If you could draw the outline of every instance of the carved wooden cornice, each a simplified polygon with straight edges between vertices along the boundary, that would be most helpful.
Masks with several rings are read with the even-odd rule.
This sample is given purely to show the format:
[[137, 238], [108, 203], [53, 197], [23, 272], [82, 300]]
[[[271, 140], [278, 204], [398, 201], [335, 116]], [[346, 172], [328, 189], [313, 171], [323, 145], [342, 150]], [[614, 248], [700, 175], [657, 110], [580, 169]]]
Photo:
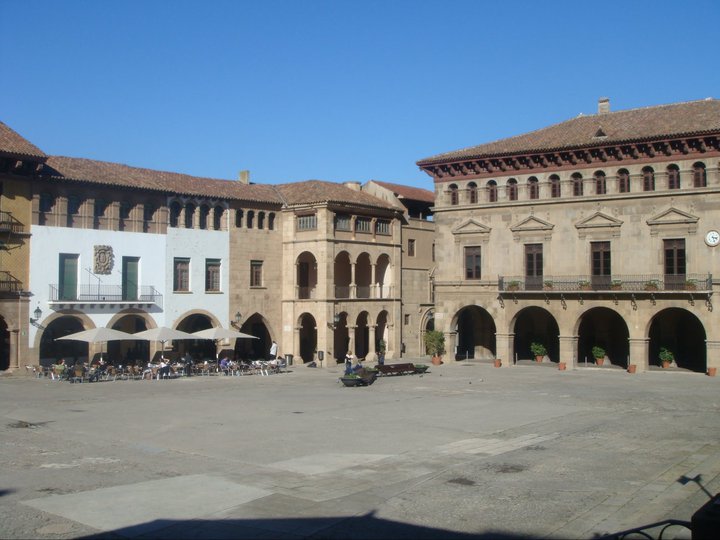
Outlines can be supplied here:
[[595, 165], [602, 167], [610, 165], [617, 166], [628, 161], [650, 162], [657, 161], [667, 161], [672, 158], [687, 159], [692, 157], [713, 156], [720, 155], [720, 135], [703, 136], [617, 144], [601, 145], [593, 147], [528, 153], [509, 156], [494, 156], [426, 165], [420, 168], [439, 182], [455, 179], [487, 178], [512, 172], [524, 174], [539, 170], [548, 170], [578, 167], [586, 168]]

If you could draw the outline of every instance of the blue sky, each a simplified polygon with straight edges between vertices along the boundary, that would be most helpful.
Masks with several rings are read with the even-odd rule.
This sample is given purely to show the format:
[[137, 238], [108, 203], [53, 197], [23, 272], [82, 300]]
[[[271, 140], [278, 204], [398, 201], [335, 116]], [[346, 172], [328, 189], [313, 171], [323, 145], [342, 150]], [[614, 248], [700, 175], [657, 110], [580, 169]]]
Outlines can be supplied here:
[[310, 179], [338, 181], [376, 179], [433, 189], [430, 178], [416, 168], [415, 161], [435, 154], [515, 135], [597, 110], [597, 98], [607, 96], [616, 110], [720, 96], [717, 30], [720, 1], [702, 0], [684, 3], [663, 0], [587, 2], [575, 1], [318, 1], [76, 1], [0, 0], [0, 119], [49, 154], [82, 157], [217, 178], [236, 178], [239, 170], [249, 169], [254, 183], [279, 183]]

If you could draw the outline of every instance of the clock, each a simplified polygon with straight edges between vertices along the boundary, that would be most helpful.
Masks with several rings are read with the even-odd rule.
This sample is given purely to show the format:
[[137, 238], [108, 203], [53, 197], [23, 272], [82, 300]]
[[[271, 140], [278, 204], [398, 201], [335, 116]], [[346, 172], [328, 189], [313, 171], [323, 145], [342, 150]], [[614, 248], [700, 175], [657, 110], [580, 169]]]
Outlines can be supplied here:
[[711, 230], [706, 233], [705, 240], [706, 244], [711, 247], [717, 247], [720, 243], [720, 233], [716, 230]]

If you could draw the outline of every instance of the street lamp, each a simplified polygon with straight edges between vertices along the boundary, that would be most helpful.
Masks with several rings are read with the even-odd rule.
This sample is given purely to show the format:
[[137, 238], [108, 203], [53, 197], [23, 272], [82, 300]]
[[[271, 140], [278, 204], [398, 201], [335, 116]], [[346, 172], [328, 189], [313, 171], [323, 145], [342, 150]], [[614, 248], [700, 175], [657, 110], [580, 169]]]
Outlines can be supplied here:
[[30, 322], [31, 324], [35, 324], [42, 316], [42, 311], [38, 304], [38, 306], [34, 311], [33, 313], [35, 318], [31, 317], [30, 318]]

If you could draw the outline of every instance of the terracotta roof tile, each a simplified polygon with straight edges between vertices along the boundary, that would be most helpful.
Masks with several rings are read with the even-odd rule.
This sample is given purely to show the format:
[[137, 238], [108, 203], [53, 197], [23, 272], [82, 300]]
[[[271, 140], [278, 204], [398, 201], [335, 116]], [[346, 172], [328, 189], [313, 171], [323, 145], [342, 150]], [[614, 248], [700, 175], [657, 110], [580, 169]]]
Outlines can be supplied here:
[[4, 123], [0, 121], [0, 153], [12, 155], [25, 156], [36, 158], [41, 161], [47, 157], [45, 153], [14, 131]]
[[405, 199], [433, 203], [435, 199], [434, 192], [427, 190], [404, 185], [372, 180], [376, 184], [394, 193], [395, 195]]
[[52, 156], [48, 158], [42, 174], [49, 179], [78, 181], [99, 184], [152, 190], [179, 194], [272, 203], [281, 203], [281, 199], [271, 185], [245, 184], [235, 181], [205, 178], [176, 173], [133, 167], [121, 164], [78, 158]]
[[[710, 99], [583, 116], [578, 117], [544, 128], [517, 136], [433, 156], [417, 161], [418, 166], [440, 162], [504, 155], [556, 150], [568, 148], [596, 146], [602, 144], [615, 144], [625, 142], [648, 140], [663, 137], [695, 135], [720, 131], [720, 100]], [[597, 137], [599, 128], [604, 133], [605, 137]]]
[[316, 180], [310, 180], [294, 183], [278, 185], [278, 189], [289, 206], [335, 202], [390, 209], [395, 209], [392, 205], [364, 192], [347, 187], [343, 184]]

